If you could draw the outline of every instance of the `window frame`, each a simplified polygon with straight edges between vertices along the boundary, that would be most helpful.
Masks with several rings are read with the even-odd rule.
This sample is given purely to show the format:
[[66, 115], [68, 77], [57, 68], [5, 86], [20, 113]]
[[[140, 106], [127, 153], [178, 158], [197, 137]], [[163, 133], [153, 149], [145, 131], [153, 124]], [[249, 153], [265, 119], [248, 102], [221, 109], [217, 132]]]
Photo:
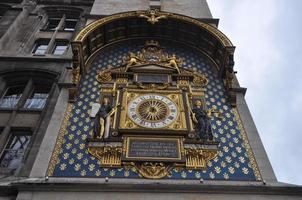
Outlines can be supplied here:
[[[61, 16], [61, 18], [53, 17], [49, 17], [46, 24], [45, 29], [45, 30], [50, 31], [55, 31], [56, 29], [59, 25], [62, 18]], [[52, 28], [48, 27], [51, 25], [51, 21], [58, 21], [58, 22], [56, 26], [57, 27]]]
[[[80, 20], [80, 16], [81, 12], [84, 12], [82, 10], [80, 11], [76, 9], [63, 9], [51, 7], [49, 8], [45, 8], [47, 17], [47, 21], [43, 29], [43, 30], [48, 31], [54, 31], [59, 30], [57, 31], [75, 32], [77, 26]], [[70, 23], [68, 22], [74, 22], [74, 26], [71, 28], [66, 28], [66, 24]], [[55, 20], [57, 21], [56, 25], [57, 26], [52, 28], [50, 27], [51, 21], [53, 21]]]
[[[0, 153], [0, 174], [12, 174], [16, 171], [21, 167], [28, 150], [30, 149], [32, 141], [33, 135], [34, 137], [33, 131], [29, 128], [19, 128], [15, 129], [11, 129], [7, 137], [4, 145], [3, 148]], [[11, 146], [11, 144], [16, 136], [18, 137], [23, 136], [30, 136], [28, 142], [26, 142], [26, 146], [23, 150], [22, 155], [19, 161], [21, 163], [17, 163], [18, 166], [15, 168], [11, 168], [9, 167], [10, 163], [8, 163], [8, 166], [4, 167], [2, 167], [2, 163], [5, 158], [6, 154], [10, 152], [10, 150], [15, 151], [17, 151], [12, 148], [8, 148], [8, 145]], [[20, 149], [16, 150], [19, 151]], [[13, 161], [12, 159], [10, 162]]]
[[[69, 41], [65, 40], [56, 40], [53, 47], [52, 51], [52, 55], [58, 56], [62, 56], [62, 55], [66, 54], [67, 50], [68, 52], [69, 45]], [[66, 46], [66, 47], [63, 53], [61, 54], [55, 54], [56, 50], [57, 45], [58, 46]], [[60, 45], [63, 44], [65, 45]]]
[[[34, 83], [29, 94], [27, 96], [24, 102], [21, 106], [22, 109], [31, 110], [43, 110], [45, 106], [50, 95], [51, 87], [52, 86], [44, 85], [38, 85]], [[36, 99], [43, 99], [43, 106], [41, 107], [26, 107], [27, 102], [31, 102], [29, 101]], [[35, 91], [36, 89], [40, 89], [43, 88], [41, 91], [46, 91], [48, 92], [38, 93], [41, 94], [47, 94], [46, 98], [31, 98], [35, 96]], [[30, 104], [32, 103], [28, 103]]]
[[[46, 39], [39, 39], [35, 41], [34, 48], [33, 47], [32, 54], [35, 55], [43, 55], [47, 54], [47, 50], [49, 45], [50, 40]], [[37, 51], [40, 45], [41, 46], [44, 45], [46, 46], [44, 53], [37, 53]]]
[[[6, 86], [5, 90], [0, 99], [0, 109], [12, 109], [16, 108], [24, 93], [24, 91], [26, 87], [26, 83], [24, 84], [19, 84], [21, 83], [14, 85], [10, 85]], [[23, 87], [22, 93], [20, 93], [20, 96], [16, 103], [15, 102], [14, 106], [10, 107], [2, 107], [2, 101], [6, 96], [7, 92], [12, 88], [14, 88], [15, 87]]]
[[[20, 82], [15, 85], [11, 84], [7, 85], [4, 89], [5, 92], [2, 95], [0, 99], [0, 103], [5, 96], [8, 90], [13, 87], [23, 86], [23, 91], [20, 97], [16, 103], [13, 107], [2, 107], [0, 104], [0, 111], [3, 110], [23, 110], [42, 111], [46, 106], [51, 92], [52, 84], [42, 83], [35, 81], [30, 78], [30, 79]], [[46, 99], [40, 98], [43, 99], [43, 106], [41, 107], [28, 107], [26, 106], [27, 102], [34, 99], [35, 98], [31, 98], [37, 88], [41, 89], [42, 92], [44, 88], [45, 93], [40, 93], [43, 94], [47, 94], [47, 95]]]
[[[37, 134], [41, 134], [41, 120], [46, 116], [48, 111], [53, 110], [54, 102], [50, 100], [53, 96], [58, 97], [56, 92], [57, 88], [56, 85], [59, 77], [59, 73], [46, 71], [46, 70], [41, 71], [23, 70], [12, 70], [12, 71], [0, 74], [0, 97], [5, 95], [9, 87], [13, 87], [19, 85], [23, 85], [22, 95], [16, 107], [5, 109], [0, 108], [0, 112], [2, 115], [10, 118], [10, 122], [2, 124], [0, 128], [0, 157], [1, 161], [0, 176], [23, 175], [29, 173], [28, 169], [23, 165], [32, 164], [32, 157], [37, 151], [31, 147], [38, 142], [36, 139]], [[45, 90], [48, 94], [42, 109], [32, 108], [23, 108], [27, 99], [32, 98], [36, 90], [39, 93], [43, 93]], [[34, 118], [27, 120], [21, 124], [19, 122], [20, 118], [17, 117], [18, 114], [28, 117], [35, 116]], [[15, 145], [10, 144], [13, 140], [17, 141]], [[21, 149], [21, 143], [25, 144]], [[30, 136], [25, 138], [21, 135]], [[47, 116], [45, 120], [50, 120]], [[39, 117], [38, 123], [36, 117]], [[41, 86], [43, 88], [36, 89]]]

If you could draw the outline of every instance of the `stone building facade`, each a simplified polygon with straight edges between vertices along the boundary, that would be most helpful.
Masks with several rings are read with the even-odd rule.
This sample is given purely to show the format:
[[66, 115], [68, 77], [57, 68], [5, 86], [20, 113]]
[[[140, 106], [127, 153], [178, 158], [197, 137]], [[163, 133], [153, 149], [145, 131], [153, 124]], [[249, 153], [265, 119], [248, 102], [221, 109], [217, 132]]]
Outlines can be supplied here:
[[[2, 0], [0, 4], [0, 98], [0, 199], [16, 199], [20, 200], [39, 199], [241, 199], [302, 199], [302, 187], [278, 182], [271, 166], [244, 98], [246, 89], [239, 86], [233, 69], [234, 65], [233, 56], [235, 48], [230, 41], [218, 28], [218, 19], [213, 18], [205, 0], [131, 0], [125, 1], [113, 0]], [[122, 92], [124, 87], [130, 90], [136, 87], [153, 92], [151, 82], [159, 85], [155, 91], [180, 90], [189, 96], [179, 96], [183, 102], [191, 103], [195, 100], [204, 100], [204, 106], [220, 114], [210, 119], [212, 139], [202, 140], [201, 136], [188, 130], [190, 125], [192, 130], [197, 129], [198, 122], [189, 123], [191, 115], [186, 113], [190, 107], [185, 103], [178, 111], [188, 123], [183, 125], [189, 132], [177, 131], [176, 123], [171, 130], [165, 129], [184, 146], [182, 158], [173, 164], [145, 159], [154, 167], [143, 172], [142, 160], [138, 159], [136, 163], [127, 157], [108, 164], [92, 152], [93, 148], [109, 148], [113, 152], [112, 145], [124, 145], [120, 141], [132, 137], [131, 128], [135, 123], [123, 128], [111, 126], [108, 138], [95, 139], [93, 129], [96, 122], [91, 114], [93, 103], [97, 103], [100, 98], [108, 97], [117, 109], [114, 120], [120, 120], [124, 108], [119, 108], [116, 90]], [[191, 168], [188, 150], [200, 147], [203, 164], [193, 164]], [[154, 77], [150, 78], [150, 70], [156, 74], [156, 69], [167, 75], [160, 80]], [[215, 145], [215, 157], [207, 160], [204, 153]], [[160, 177], [155, 175], [153, 169], [159, 166], [164, 168], [165, 174]], [[143, 129], [156, 138], [166, 133]], [[110, 72], [110, 78], [115, 79], [114, 83], [103, 79], [105, 72]], [[168, 83], [163, 90], [159, 84], [164, 78]], [[149, 126], [160, 126], [159, 122], [153, 124]], [[148, 128], [147, 123], [139, 127]]]

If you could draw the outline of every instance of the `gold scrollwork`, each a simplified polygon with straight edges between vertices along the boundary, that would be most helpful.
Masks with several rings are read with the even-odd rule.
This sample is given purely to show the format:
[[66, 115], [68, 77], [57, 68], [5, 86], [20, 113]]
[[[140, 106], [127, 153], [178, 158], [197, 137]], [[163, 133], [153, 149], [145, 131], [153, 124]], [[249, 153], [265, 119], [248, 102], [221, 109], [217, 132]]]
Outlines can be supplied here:
[[80, 69], [78, 66], [77, 68], [73, 68], [72, 71], [72, 75], [73, 75], [72, 79], [72, 83], [77, 85], [79, 83], [80, 79]]
[[217, 150], [209, 150], [197, 148], [187, 148], [185, 149], [186, 159], [186, 168], [189, 169], [200, 169], [204, 170], [206, 168], [206, 164], [209, 160], [214, 159], [217, 155]]
[[126, 125], [127, 128], [133, 128], [134, 127], [134, 123], [130, 122], [132, 121], [127, 120]]
[[129, 83], [128, 82], [128, 78], [117, 78], [116, 81], [116, 83], [121, 84]]
[[165, 83], [162, 85], [155, 84], [151, 83], [152, 84], [143, 84], [138, 82], [134, 83], [141, 89], [145, 89], [156, 90], [164, 90], [169, 87], [170, 84], [169, 83]]
[[180, 68], [183, 61], [181, 59], [177, 58], [175, 54], [171, 55], [169, 55], [163, 51], [158, 42], [153, 40], [151, 40], [146, 42], [144, 47], [141, 51], [136, 53], [136, 54], [132, 52], [128, 52], [128, 56], [124, 57], [123, 59], [123, 63], [126, 67], [125, 68], [125, 72], [127, 72], [130, 68], [141, 65], [150, 64], [156, 64], [166, 68], [176, 70], [178, 74], [182, 74]]
[[107, 69], [106, 70], [100, 71], [97, 76], [96, 78], [98, 82], [103, 83], [110, 82], [112, 80], [111, 71]]
[[177, 84], [180, 86], [189, 86], [189, 81], [187, 80], [177, 80]]
[[101, 88], [100, 92], [103, 94], [105, 93], [109, 94], [108, 93], [110, 94], [114, 92], [113, 89], [114, 88]]
[[198, 74], [196, 73], [194, 74], [193, 83], [198, 86], [205, 87], [208, 83], [209, 82], [207, 78], [204, 74]]
[[158, 179], [166, 177], [170, 172], [173, 166], [172, 164], [169, 164], [161, 162], [144, 162], [140, 164], [138, 163], [131, 162], [131, 165], [136, 168], [140, 175], [141, 175], [146, 178], [153, 179]]
[[89, 153], [100, 161], [100, 165], [104, 167], [116, 167], [121, 166], [121, 160], [122, 148], [120, 147], [116, 147], [106, 146], [104, 147], [89, 147], [88, 150]]

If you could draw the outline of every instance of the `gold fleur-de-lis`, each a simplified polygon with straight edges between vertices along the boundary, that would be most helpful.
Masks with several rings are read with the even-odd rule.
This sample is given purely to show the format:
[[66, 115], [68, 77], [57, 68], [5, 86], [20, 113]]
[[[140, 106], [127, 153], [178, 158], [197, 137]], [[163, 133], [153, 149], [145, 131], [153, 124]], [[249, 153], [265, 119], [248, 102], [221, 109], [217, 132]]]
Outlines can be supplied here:
[[211, 171], [209, 175], [211, 179], [214, 179], [215, 178], [215, 174], [212, 172]]
[[95, 173], [96, 176], [100, 176], [101, 175], [101, 171], [99, 170], [98, 169]]
[[88, 171], [93, 171], [95, 169], [95, 165], [94, 164], [90, 164], [88, 168], [90, 170]]
[[115, 170], [110, 170], [110, 171], [109, 175], [113, 177], [115, 176]]
[[221, 173], [221, 168], [217, 166], [214, 168], [216, 173], [218, 174]]
[[229, 179], [229, 175], [226, 173], [224, 173], [223, 176], [225, 180], [228, 180]]
[[74, 171], [79, 171], [81, 169], [81, 165], [80, 164], [76, 164], [74, 168], [76, 170]]
[[86, 170], [82, 170], [80, 174], [82, 176], [86, 176]]
[[242, 171], [244, 174], [248, 174], [249, 172], [250, 171], [246, 168], [244, 167], [243, 166]]
[[63, 171], [65, 170], [67, 165], [64, 163], [63, 162], [60, 166], [60, 170]]
[[233, 167], [229, 167], [228, 169], [229, 173], [234, 174], [235, 172], [235, 168]]

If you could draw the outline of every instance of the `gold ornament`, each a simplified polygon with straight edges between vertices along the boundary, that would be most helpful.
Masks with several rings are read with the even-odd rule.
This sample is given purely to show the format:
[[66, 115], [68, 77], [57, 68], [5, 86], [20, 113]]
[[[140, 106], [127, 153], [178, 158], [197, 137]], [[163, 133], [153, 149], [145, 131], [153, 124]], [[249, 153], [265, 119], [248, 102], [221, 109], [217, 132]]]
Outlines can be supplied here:
[[193, 83], [198, 86], [204, 87], [208, 84], [208, 80], [206, 76], [203, 74], [198, 74], [196, 73], [194, 74]]
[[186, 168], [189, 169], [200, 169], [204, 170], [206, 168], [206, 164], [209, 160], [214, 159], [217, 155], [217, 150], [209, 150], [198, 148], [187, 148], [185, 149], [186, 159]]
[[168, 108], [166, 104], [163, 103], [163, 102], [156, 99], [152, 99], [141, 103], [138, 107], [137, 110], [138, 110], [138, 114], [140, 115], [142, 119], [150, 121], [158, 121], [163, 119], [167, 116], [168, 112]]
[[99, 83], [104, 83], [109, 82], [112, 80], [111, 71], [109, 69], [105, 69], [107, 70], [100, 71], [98, 74], [96, 78]]
[[160, 21], [159, 20], [159, 19], [163, 19], [167, 18], [167, 14], [165, 14], [159, 15], [157, 10], [149, 10], [148, 12], [147, 10], [147, 15], [143, 14], [139, 14], [139, 17], [144, 18], [146, 18], [148, 22], [152, 24], [152, 25]]
[[134, 166], [141, 175], [146, 178], [153, 179], [159, 179], [165, 177], [169, 174], [171, 169], [172, 169], [172, 165], [161, 162], [143, 162], [142, 164], [134, 163], [132, 161], [131, 165]]
[[88, 151], [91, 155], [99, 160], [102, 167], [116, 167], [121, 166], [121, 160], [122, 148], [120, 147], [102, 146], [104, 147], [88, 147]]
[[77, 68], [73, 68], [72, 71], [72, 76], [73, 74], [72, 80], [73, 84], [77, 84], [76, 85], [79, 83], [80, 79], [80, 69], [78, 66]]

